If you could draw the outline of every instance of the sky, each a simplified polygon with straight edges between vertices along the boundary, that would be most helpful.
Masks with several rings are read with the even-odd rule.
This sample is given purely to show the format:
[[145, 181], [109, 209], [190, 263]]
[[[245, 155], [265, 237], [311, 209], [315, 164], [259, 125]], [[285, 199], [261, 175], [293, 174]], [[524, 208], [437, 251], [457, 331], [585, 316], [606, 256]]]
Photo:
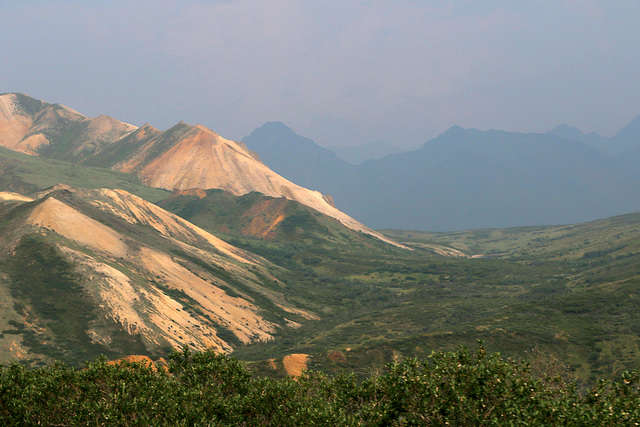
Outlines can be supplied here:
[[282, 121], [298, 133], [323, 145], [351, 146], [380, 140], [405, 148], [418, 146], [455, 125], [470, 128], [542, 133], [562, 123], [610, 137], [640, 113], [640, 0], [463, 0], [445, 1], [393, 0], [126, 0], [0, 0], [0, 93], [21, 92], [44, 101], [63, 104], [89, 116], [104, 114], [138, 126], [148, 123], [162, 130], [182, 121], [207, 126], [224, 137], [238, 141], [268, 121]]

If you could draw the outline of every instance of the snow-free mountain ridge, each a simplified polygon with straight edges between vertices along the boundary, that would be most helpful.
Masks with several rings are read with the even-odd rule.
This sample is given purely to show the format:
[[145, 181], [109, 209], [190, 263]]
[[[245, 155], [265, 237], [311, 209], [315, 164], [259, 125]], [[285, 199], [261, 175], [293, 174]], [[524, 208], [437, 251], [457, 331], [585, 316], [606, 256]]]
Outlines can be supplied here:
[[242, 143], [225, 139], [211, 130], [201, 125], [194, 126], [181, 122], [166, 131], [160, 131], [148, 125], [136, 128], [105, 116], [90, 119], [64, 106], [54, 105], [39, 101], [22, 94], [2, 94], [0, 100], [0, 145], [22, 152], [76, 162], [135, 174], [148, 186], [173, 190], [220, 188], [238, 196], [255, 191], [274, 197], [284, 197], [306, 205], [337, 220], [347, 227], [376, 237], [390, 244], [397, 244], [347, 215], [335, 207], [330, 197], [293, 183], [274, 172]]
[[548, 133], [525, 133], [468, 129], [456, 126], [424, 144], [420, 149], [390, 155], [355, 166], [339, 160], [328, 161], [311, 156], [312, 148], [292, 152], [285, 162], [272, 155], [297, 140], [301, 146], [308, 147], [311, 143], [302, 136], [289, 134], [285, 142], [264, 132], [256, 132], [243, 140], [264, 159], [274, 158], [273, 163], [267, 162], [276, 172], [290, 179], [304, 180], [304, 185], [332, 194], [337, 205], [347, 213], [378, 229], [393, 228], [439, 231], [484, 228], [573, 223], [592, 220], [625, 213], [640, 209], [640, 177], [637, 166], [640, 156], [640, 120], [636, 119], [606, 143], [621, 146], [623, 139], [628, 149], [622, 156], [609, 155], [588, 144], [590, 139], [601, 141], [597, 135], [585, 135], [575, 129], [561, 127]]

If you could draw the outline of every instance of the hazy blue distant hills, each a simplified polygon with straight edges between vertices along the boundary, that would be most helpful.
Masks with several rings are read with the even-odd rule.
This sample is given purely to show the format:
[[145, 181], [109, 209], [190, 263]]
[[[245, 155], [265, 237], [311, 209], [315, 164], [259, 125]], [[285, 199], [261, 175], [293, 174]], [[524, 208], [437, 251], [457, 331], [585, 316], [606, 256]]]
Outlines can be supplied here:
[[569, 140], [582, 142], [607, 154], [611, 154], [609, 152], [610, 146], [609, 139], [594, 132], [587, 134], [583, 133], [582, 131], [575, 127], [564, 124], [558, 126], [552, 130], [545, 132], [548, 134], [554, 135]]
[[[585, 221], [640, 210], [640, 188], [634, 168], [626, 166], [622, 160], [603, 153], [588, 145], [586, 139], [598, 140], [595, 134], [590, 136], [567, 127], [544, 134], [534, 134], [466, 129], [455, 126], [417, 150], [389, 155], [381, 159], [367, 161], [357, 166], [336, 162], [340, 166], [335, 169], [328, 162], [320, 164], [315, 157], [306, 155], [313, 143], [304, 137], [305, 148], [290, 152], [285, 163], [269, 164], [269, 152], [283, 145], [274, 134], [267, 144], [258, 144], [259, 138], [266, 139], [267, 133], [244, 141], [277, 172], [292, 180], [301, 179], [293, 175], [303, 169], [307, 171], [303, 185], [331, 194], [338, 208], [375, 228], [396, 228], [434, 230], [456, 230], [460, 229], [570, 223]], [[630, 125], [613, 138], [632, 140], [634, 126]]]
[[297, 134], [282, 122], [268, 122], [255, 130], [247, 137], [242, 140], [249, 149], [257, 153], [262, 161], [270, 168], [278, 174], [286, 173], [285, 177], [299, 185], [327, 194], [334, 195], [335, 190], [351, 180], [354, 170], [352, 165], [341, 159], [332, 151], [322, 147], [311, 140]]
[[611, 138], [604, 137], [594, 132], [586, 134], [574, 127], [566, 125], [560, 125], [554, 129], [547, 132], [547, 134], [552, 134], [567, 139], [582, 142], [591, 146], [606, 154], [614, 156], [623, 156], [629, 152], [640, 150], [640, 116], [638, 116]]
[[[481, 131], [455, 127], [427, 143], [421, 150], [388, 156], [378, 161], [370, 161], [362, 165], [360, 186], [350, 199], [361, 202], [343, 205], [343, 209], [357, 213], [361, 219], [375, 227], [383, 227], [386, 220], [388, 226], [438, 230], [569, 223], [588, 220], [636, 210], [640, 207], [639, 190], [631, 178], [621, 171], [614, 160], [581, 143], [542, 134], [525, 134], [495, 131]], [[375, 200], [378, 208], [362, 208]], [[402, 225], [387, 220], [395, 216]], [[336, 194], [335, 199], [338, 204], [342, 201]]]
[[403, 150], [394, 145], [384, 141], [374, 141], [362, 145], [347, 147], [342, 147], [333, 145], [326, 148], [334, 152], [343, 160], [355, 165], [360, 164], [368, 160], [379, 159], [389, 154], [402, 152]]
[[[615, 136], [611, 138], [611, 142], [614, 148], [613, 154], [621, 156], [623, 158], [628, 154], [632, 154], [636, 155], [640, 154], [640, 116], [638, 116], [618, 132]], [[637, 163], [635, 167], [637, 170]]]

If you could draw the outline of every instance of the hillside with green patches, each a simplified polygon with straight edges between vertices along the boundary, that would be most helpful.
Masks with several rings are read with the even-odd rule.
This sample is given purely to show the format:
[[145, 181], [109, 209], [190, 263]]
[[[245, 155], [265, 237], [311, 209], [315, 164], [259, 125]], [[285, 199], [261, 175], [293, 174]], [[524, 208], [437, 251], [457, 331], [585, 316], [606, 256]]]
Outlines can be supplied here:
[[339, 221], [298, 202], [284, 198], [269, 197], [257, 192], [253, 192], [239, 196], [217, 189], [192, 191], [189, 190], [175, 193], [165, 200], [159, 201], [158, 205], [207, 230], [226, 237], [232, 240], [236, 238], [255, 238], [263, 241], [310, 247], [314, 250], [334, 250], [338, 247], [389, 250], [389, 246], [368, 235], [354, 231], [342, 225]]
[[58, 360], [75, 365], [104, 353], [111, 358], [137, 354], [146, 354], [159, 357], [185, 345], [224, 352], [254, 340], [269, 340], [277, 330], [299, 324], [317, 316], [300, 302], [284, 293], [284, 284], [271, 274], [278, 268], [258, 256], [233, 246], [156, 206], [122, 190], [81, 190], [70, 188], [51, 192], [34, 201], [14, 193], [0, 193], [0, 343], [0, 364], [13, 359], [27, 365], [45, 364]]
[[[318, 295], [325, 291], [328, 315], [323, 322], [310, 323], [294, 331], [287, 331], [279, 340], [238, 349], [236, 357], [257, 361], [293, 353], [310, 353], [309, 368], [330, 372], [355, 371], [365, 376], [377, 371], [387, 362], [408, 357], [424, 357], [434, 350], [450, 350], [461, 344], [472, 345], [479, 337], [504, 355], [537, 359], [557, 360], [567, 374], [586, 381], [636, 367], [640, 364], [640, 214], [631, 214], [594, 222], [569, 226], [470, 231], [451, 233], [430, 233], [410, 231], [386, 231], [388, 236], [413, 247], [414, 252], [343, 256], [339, 263], [327, 256], [316, 255], [320, 260], [312, 266], [306, 265], [308, 282], [316, 282]], [[465, 257], [443, 257], [433, 253], [434, 247], [452, 247], [464, 253]], [[281, 369], [258, 363], [267, 374], [276, 375]]]
[[62, 161], [27, 155], [0, 147], [0, 190], [11, 191], [27, 195], [33, 194], [58, 184], [64, 184], [76, 188], [120, 188], [154, 203], [165, 198], [171, 193], [165, 190], [151, 188], [142, 185], [137, 177], [130, 174], [99, 168], [78, 165]]

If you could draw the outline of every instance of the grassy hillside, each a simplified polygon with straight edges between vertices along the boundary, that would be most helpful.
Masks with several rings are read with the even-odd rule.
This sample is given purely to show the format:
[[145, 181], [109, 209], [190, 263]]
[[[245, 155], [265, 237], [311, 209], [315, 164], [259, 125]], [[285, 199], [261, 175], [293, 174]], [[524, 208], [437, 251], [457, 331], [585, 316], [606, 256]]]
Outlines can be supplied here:
[[[386, 231], [387, 236], [414, 246], [415, 252], [343, 254], [339, 262], [317, 253], [318, 262], [309, 267], [307, 283], [316, 283], [316, 293], [326, 292], [327, 316], [322, 322], [310, 323], [295, 331], [288, 331], [273, 342], [236, 349], [237, 357], [256, 361], [293, 353], [312, 354], [308, 367], [333, 372], [352, 369], [366, 376], [381, 369], [384, 363], [400, 358], [429, 355], [432, 350], [450, 350], [461, 344], [472, 345], [478, 338], [486, 340], [488, 348], [506, 355], [546, 361], [559, 360], [564, 373], [589, 381], [640, 365], [640, 222], [640, 213], [571, 226], [468, 231], [455, 233], [430, 233], [410, 231]], [[445, 257], [434, 254], [433, 249], [447, 245], [466, 253], [469, 257]], [[259, 364], [268, 373], [269, 364]]]
[[371, 236], [353, 231], [334, 219], [298, 202], [284, 198], [269, 197], [257, 192], [236, 196], [218, 189], [208, 190], [188, 190], [177, 193], [157, 203], [162, 207], [205, 229], [233, 240], [237, 238], [256, 238], [264, 241], [303, 247], [311, 247], [315, 250], [343, 248], [368, 248], [387, 249], [389, 245], [383, 243]]
[[152, 202], [166, 198], [171, 193], [164, 190], [151, 188], [141, 185], [138, 179], [132, 175], [99, 168], [82, 166], [61, 161], [27, 155], [0, 147], [0, 190], [12, 191], [24, 194], [30, 194], [47, 188], [59, 183], [65, 184], [77, 188], [121, 188]]

